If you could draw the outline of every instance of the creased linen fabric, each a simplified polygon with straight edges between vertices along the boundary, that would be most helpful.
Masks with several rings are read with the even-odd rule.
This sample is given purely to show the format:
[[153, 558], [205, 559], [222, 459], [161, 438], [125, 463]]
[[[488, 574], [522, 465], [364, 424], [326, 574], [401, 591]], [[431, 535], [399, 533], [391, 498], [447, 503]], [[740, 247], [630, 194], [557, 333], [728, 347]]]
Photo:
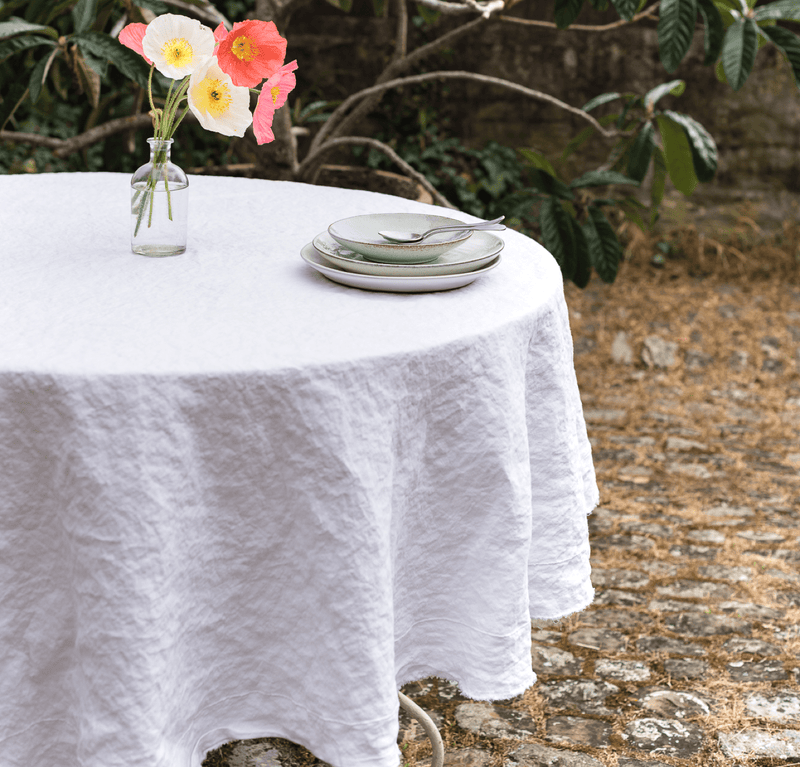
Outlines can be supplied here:
[[419, 203], [370, 193], [246, 179], [191, 179], [188, 253], [172, 259], [146, 259], [129, 252], [128, 179], [113, 173], [0, 178], [0, 584], [0, 752], [7, 767], [198, 767], [207, 750], [235, 737], [286, 736], [337, 767], [397, 767], [397, 685], [432, 674], [454, 680], [473, 699], [503, 699], [519, 694], [535, 681], [530, 662], [530, 618], [555, 618], [582, 609], [591, 601], [586, 516], [598, 500], [573, 363], [568, 321], [558, 267], [537, 243], [508, 230], [500, 267], [466, 288], [446, 293], [405, 295], [354, 290], [327, 281], [300, 261], [299, 250], [332, 221], [359, 213], [430, 210]]

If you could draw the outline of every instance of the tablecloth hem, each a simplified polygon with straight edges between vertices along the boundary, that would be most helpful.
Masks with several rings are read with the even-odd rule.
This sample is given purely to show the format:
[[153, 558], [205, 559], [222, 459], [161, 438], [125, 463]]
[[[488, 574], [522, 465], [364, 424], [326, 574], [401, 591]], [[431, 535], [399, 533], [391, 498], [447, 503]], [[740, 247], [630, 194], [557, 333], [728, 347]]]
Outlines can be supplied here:
[[[364, 759], [358, 759], [349, 754], [346, 760], [341, 760], [337, 754], [332, 754], [329, 749], [315, 745], [295, 733], [285, 728], [271, 726], [252, 730], [238, 730], [234, 728], [218, 727], [208, 731], [197, 738], [187, 763], [187, 767], [201, 767], [208, 754], [229, 742], [268, 738], [281, 738], [304, 748], [322, 761], [327, 762], [334, 767], [396, 767], [402, 763], [402, 753], [397, 746], [397, 761], [393, 763], [393, 759], [387, 755], [377, 760], [374, 755]], [[214, 737], [215, 732], [221, 733]]]
[[544, 614], [531, 615], [531, 620], [557, 621], [578, 613], [586, 609], [593, 603], [595, 594], [594, 588], [591, 589], [591, 597], [587, 600], [580, 600], [574, 608], [570, 608], [563, 612], [550, 613]]
[[489, 691], [478, 688], [473, 688], [469, 685], [461, 682], [451, 674], [445, 673], [428, 673], [423, 676], [413, 675], [415, 677], [406, 679], [402, 677], [398, 678], [399, 687], [433, 677], [438, 678], [457, 685], [463, 696], [471, 700], [492, 701], [507, 700], [521, 695], [531, 687], [537, 680], [536, 675], [532, 670], [528, 679], [501, 689]]

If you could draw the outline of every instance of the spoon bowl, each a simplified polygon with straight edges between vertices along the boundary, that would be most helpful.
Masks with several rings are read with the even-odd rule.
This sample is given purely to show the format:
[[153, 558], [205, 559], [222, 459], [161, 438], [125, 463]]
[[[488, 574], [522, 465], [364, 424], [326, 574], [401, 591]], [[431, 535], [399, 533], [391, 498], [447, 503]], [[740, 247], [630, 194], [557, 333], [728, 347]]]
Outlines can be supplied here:
[[506, 227], [499, 222], [504, 221], [504, 215], [496, 219], [468, 224], [452, 225], [435, 227], [421, 233], [393, 230], [382, 230], [377, 233], [389, 242], [406, 243], [413, 243], [420, 242], [430, 236], [437, 233], [449, 231], [504, 231]]
[[[328, 228], [329, 235], [345, 248], [356, 253], [373, 262], [391, 264], [414, 264], [429, 263], [459, 244], [467, 241], [473, 234], [466, 223], [455, 218], [429, 213], [381, 213], [356, 216], [334, 222]], [[378, 231], [424, 232], [437, 227], [453, 227], [453, 229], [439, 232], [419, 242], [405, 243], [387, 241]]]

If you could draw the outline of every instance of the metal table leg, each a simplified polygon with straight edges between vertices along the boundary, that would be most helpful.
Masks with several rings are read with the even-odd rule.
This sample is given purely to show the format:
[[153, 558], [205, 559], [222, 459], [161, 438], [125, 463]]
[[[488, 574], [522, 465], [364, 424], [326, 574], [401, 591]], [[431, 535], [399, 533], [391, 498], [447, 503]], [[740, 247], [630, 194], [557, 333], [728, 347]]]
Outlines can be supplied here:
[[398, 691], [400, 704], [404, 710], [421, 724], [432, 745], [432, 756], [431, 767], [443, 767], [444, 759], [444, 751], [443, 742], [440, 734], [432, 719], [428, 716], [426, 712], [401, 692]]

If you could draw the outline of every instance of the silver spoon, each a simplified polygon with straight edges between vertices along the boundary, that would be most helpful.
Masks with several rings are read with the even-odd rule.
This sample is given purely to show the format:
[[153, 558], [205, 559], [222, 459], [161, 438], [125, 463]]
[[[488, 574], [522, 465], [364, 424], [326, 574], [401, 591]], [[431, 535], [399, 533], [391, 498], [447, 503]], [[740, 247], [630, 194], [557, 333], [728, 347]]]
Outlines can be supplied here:
[[437, 232], [470, 230], [477, 231], [500, 231], [505, 230], [505, 226], [499, 224], [505, 218], [502, 216], [497, 219], [470, 224], [452, 225], [434, 228], [422, 233], [409, 232], [389, 230], [385, 230], [377, 232], [385, 239], [394, 242], [407, 243], [413, 243], [421, 241], [431, 235]]

